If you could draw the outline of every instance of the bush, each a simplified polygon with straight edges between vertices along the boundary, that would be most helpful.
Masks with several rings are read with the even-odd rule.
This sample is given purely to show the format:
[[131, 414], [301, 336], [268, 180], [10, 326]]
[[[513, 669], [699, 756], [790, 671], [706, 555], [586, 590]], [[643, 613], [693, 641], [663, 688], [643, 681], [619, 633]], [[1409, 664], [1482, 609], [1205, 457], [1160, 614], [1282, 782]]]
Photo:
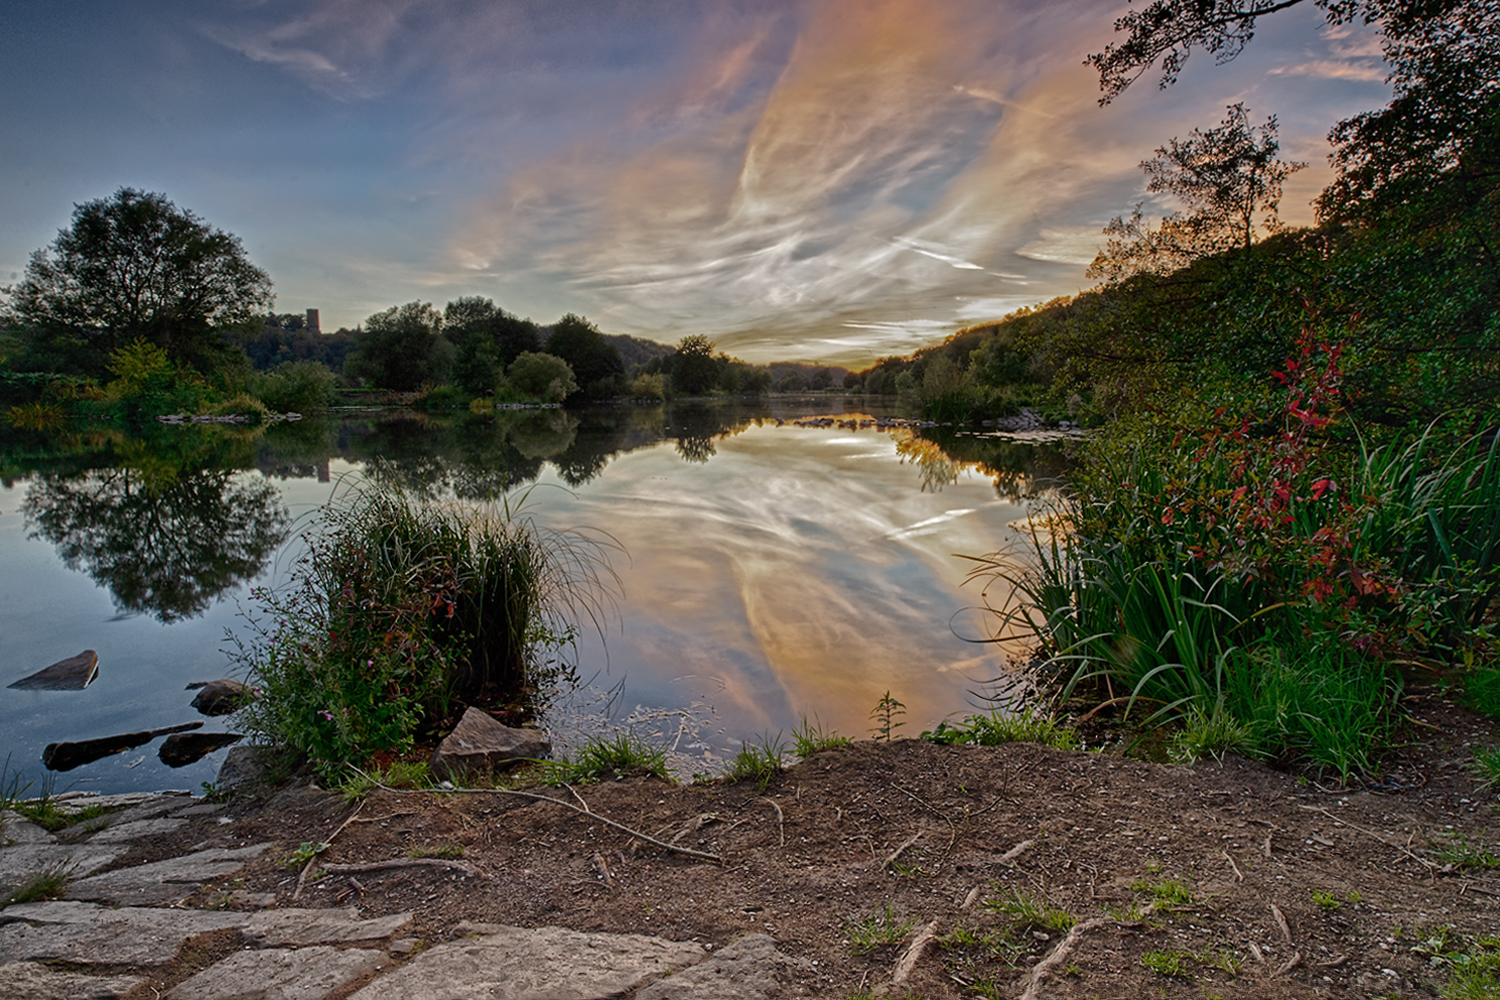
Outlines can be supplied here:
[[304, 360], [284, 362], [271, 371], [257, 376], [252, 383], [252, 392], [272, 411], [283, 413], [295, 412], [303, 413], [324, 411], [334, 404], [337, 398], [337, 376], [320, 362]]
[[311, 759], [328, 773], [347, 762], [363, 765], [377, 751], [408, 751], [420, 731], [445, 719], [455, 702], [501, 705], [516, 723], [530, 717], [542, 689], [565, 671], [552, 656], [577, 633], [568, 616], [578, 609], [597, 617], [606, 551], [583, 536], [544, 536], [507, 506], [462, 508], [427, 504], [394, 489], [352, 489], [327, 507], [306, 537], [307, 550], [284, 590], [255, 589], [248, 642], [236, 639], [232, 655], [245, 669], [257, 697], [240, 713], [246, 729], [266, 741]]
[[550, 354], [524, 351], [512, 364], [507, 376], [509, 388], [528, 398], [538, 399], [548, 402], [559, 402], [579, 390], [572, 370], [567, 361]]

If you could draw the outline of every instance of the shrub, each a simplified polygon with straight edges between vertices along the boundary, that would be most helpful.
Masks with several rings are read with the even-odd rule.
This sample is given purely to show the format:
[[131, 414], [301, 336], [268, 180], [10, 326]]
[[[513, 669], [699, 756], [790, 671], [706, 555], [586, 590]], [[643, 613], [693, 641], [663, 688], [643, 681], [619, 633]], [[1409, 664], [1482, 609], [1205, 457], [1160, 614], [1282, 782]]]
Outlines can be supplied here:
[[505, 504], [485, 508], [428, 505], [396, 489], [351, 488], [328, 506], [306, 536], [306, 551], [284, 590], [255, 589], [248, 642], [232, 636], [233, 656], [246, 669], [257, 696], [241, 712], [243, 725], [262, 739], [309, 758], [331, 774], [345, 762], [363, 764], [377, 751], [408, 751], [420, 729], [444, 719], [455, 701], [504, 706], [518, 721], [529, 716], [541, 689], [563, 670], [548, 657], [577, 633], [568, 615], [580, 610], [596, 616], [608, 572], [605, 547], [582, 536], [544, 536]]
[[573, 370], [565, 360], [550, 354], [531, 352], [523, 352], [513, 362], [507, 374], [509, 387], [527, 397], [550, 402], [559, 402], [578, 390]]
[[272, 411], [284, 413], [292, 412], [303, 413], [323, 411], [333, 405], [337, 398], [337, 376], [325, 366], [315, 361], [301, 360], [282, 363], [269, 372], [257, 376], [252, 383], [252, 392]]

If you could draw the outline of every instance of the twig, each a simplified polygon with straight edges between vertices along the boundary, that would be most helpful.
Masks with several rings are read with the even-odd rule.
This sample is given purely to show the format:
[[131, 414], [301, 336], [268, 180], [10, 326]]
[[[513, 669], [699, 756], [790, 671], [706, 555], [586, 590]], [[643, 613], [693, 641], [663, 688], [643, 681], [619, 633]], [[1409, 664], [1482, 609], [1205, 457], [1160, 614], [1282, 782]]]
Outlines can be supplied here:
[[1284, 964], [1279, 967], [1273, 975], [1273, 978], [1283, 976], [1302, 962], [1302, 956], [1300, 951], [1296, 951]]
[[361, 801], [351, 813], [333, 832], [323, 844], [323, 848], [315, 852], [305, 865], [299, 875], [292, 898], [294, 902], [300, 899], [305, 886], [305, 882], [317, 863], [318, 855], [329, 846], [342, 830], [349, 825], [363, 808], [364, 801]]
[[563, 782], [563, 786], [573, 795], [585, 812], [592, 813], [592, 810], [588, 804], [576, 790], [569, 784]]
[[960, 907], [961, 910], [969, 910], [977, 900], [981, 892], [981, 886], [975, 885], [969, 891]]
[[592, 863], [596, 871], [599, 874], [607, 889], [613, 889], [613, 879], [606, 859], [601, 853], [595, 852], [592, 859]]
[[1317, 963], [1319, 968], [1333, 968], [1341, 966], [1348, 961], [1348, 956], [1342, 953], [1339, 953], [1329, 960]]
[[1019, 842], [998, 858], [999, 863], [1008, 865], [1028, 849], [1036, 844], [1034, 840], [1028, 839]]
[[1288, 945], [1294, 945], [1294, 943], [1288, 922], [1282, 912], [1276, 904], [1270, 903], [1270, 909]]
[[[444, 788], [442, 794], [467, 794], [508, 795], [553, 804], [581, 814], [618, 830], [630, 836], [647, 842], [666, 850], [723, 865], [723, 858], [718, 855], [676, 846], [626, 826], [590, 810], [586, 810], [565, 801], [541, 794], [509, 789], [482, 789]], [[354, 769], [371, 781], [374, 786], [393, 794], [428, 794], [427, 790], [395, 789], [377, 782], [366, 773], [356, 768]]]
[[328, 864], [321, 867], [329, 874], [345, 874], [380, 871], [412, 867], [436, 867], [456, 869], [472, 875], [479, 875], [478, 869], [469, 863], [455, 859], [431, 858], [400, 858], [377, 862], [340, 864]]
[[1221, 850], [1221, 854], [1230, 864], [1234, 871], [1238, 881], [1243, 882], [1245, 877], [1234, 860], [1226, 851]]
[[1263, 964], [1265, 961], [1265, 957], [1259, 946], [1255, 942], [1250, 942], [1247, 946], [1257, 962]]
[[785, 847], [784, 814], [779, 804], [769, 797], [763, 797], [762, 800], [769, 804], [775, 810], [778, 821], [779, 846]]
[[1305, 805], [1299, 805], [1300, 809], [1318, 812], [1340, 824], [1366, 834], [1383, 843], [1400, 851], [1411, 859], [1428, 868], [1434, 870], [1439, 869], [1439, 865], [1414, 853], [1408, 847], [1393, 841], [1381, 832], [1355, 824], [1336, 815], [1325, 808]]
[[895, 862], [898, 858], [922, 836], [923, 831], [920, 830], [908, 838], [892, 851], [883, 861], [883, 865], [890, 865]]
[[926, 925], [916, 937], [897, 963], [888, 989], [901, 985], [908, 979], [922, 955], [935, 937], [939, 921], [935, 919]]
[[1272, 839], [1274, 835], [1274, 831], [1268, 833], [1265, 840], [1263, 849], [1265, 855], [1268, 860], [1273, 860], [1272, 847]]
[[1075, 948], [1084, 933], [1093, 929], [1115, 923], [1114, 919], [1107, 917], [1100, 917], [1074, 925], [1063, 940], [1052, 952], [1033, 967], [1029, 981], [1020, 1000], [1038, 1000], [1045, 977], [1063, 964]]

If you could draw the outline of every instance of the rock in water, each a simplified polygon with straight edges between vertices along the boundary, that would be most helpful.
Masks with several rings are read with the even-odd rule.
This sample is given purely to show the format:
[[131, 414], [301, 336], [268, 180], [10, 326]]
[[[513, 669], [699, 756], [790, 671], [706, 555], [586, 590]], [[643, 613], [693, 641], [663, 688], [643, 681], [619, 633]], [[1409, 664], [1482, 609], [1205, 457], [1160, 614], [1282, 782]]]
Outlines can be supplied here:
[[163, 764], [173, 768], [181, 767], [195, 762], [211, 752], [236, 743], [243, 738], [243, 734], [227, 733], [187, 733], [168, 736], [159, 749], [158, 755]]
[[519, 760], [545, 758], [551, 754], [551, 742], [540, 731], [505, 726], [483, 711], [471, 706], [467, 709], [453, 732], [441, 742], [434, 752], [429, 767], [434, 779], [459, 782], [468, 774], [493, 772]]
[[67, 771], [106, 756], [123, 752], [146, 743], [159, 736], [195, 730], [203, 726], [201, 721], [181, 725], [83, 741], [50, 743], [44, 748], [42, 759], [44, 767], [54, 771]]
[[229, 714], [236, 710], [245, 700], [248, 688], [240, 682], [228, 679], [220, 679], [202, 684], [189, 686], [201, 688], [190, 706], [206, 716], [216, 716]]
[[62, 660], [9, 685], [12, 689], [35, 690], [83, 690], [97, 677], [98, 654], [93, 650], [86, 650], [75, 656]]

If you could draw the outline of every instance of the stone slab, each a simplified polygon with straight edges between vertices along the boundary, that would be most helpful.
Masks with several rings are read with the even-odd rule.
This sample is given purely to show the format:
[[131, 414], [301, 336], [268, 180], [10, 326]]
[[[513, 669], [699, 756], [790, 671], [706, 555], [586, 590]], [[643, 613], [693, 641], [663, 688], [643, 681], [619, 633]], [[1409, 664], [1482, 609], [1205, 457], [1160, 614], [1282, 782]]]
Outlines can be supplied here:
[[489, 773], [525, 759], [542, 759], [550, 756], [552, 747], [545, 735], [537, 730], [504, 726], [482, 710], [469, 706], [452, 733], [443, 739], [434, 751], [429, 764], [433, 778], [461, 783], [468, 775]]
[[245, 700], [250, 691], [243, 683], [230, 679], [219, 679], [199, 685], [198, 693], [191, 702], [191, 706], [205, 716], [218, 716], [233, 713]]
[[55, 843], [55, 837], [44, 828], [14, 811], [0, 811], [0, 844], [22, 844]]
[[293, 950], [277, 948], [236, 952], [183, 982], [166, 994], [166, 1000], [319, 1000], [356, 979], [376, 971], [390, 962], [383, 952], [367, 949], [337, 949], [326, 945]]
[[752, 934], [730, 944], [706, 960], [687, 969], [652, 983], [636, 994], [636, 1000], [761, 1000], [776, 992], [780, 984], [794, 968], [811, 970], [806, 960], [790, 958], [779, 951], [771, 938], [763, 934]]
[[236, 872], [270, 845], [264, 843], [236, 849], [212, 848], [165, 860], [116, 870], [82, 879], [70, 885], [64, 898], [72, 900], [91, 900], [138, 906], [166, 905], [190, 895], [199, 884]]
[[141, 982], [141, 977], [125, 976], [111, 976], [99, 977], [57, 971], [37, 963], [19, 962], [0, 965], [0, 997], [30, 1000], [116, 1000], [127, 994]]
[[641, 935], [585, 933], [551, 926], [532, 929], [493, 925], [491, 933], [438, 945], [356, 992], [351, 1000], [468, 1000], [477, 996], [497, 1000], [588, 1000], [625, 995], [666, 974], [703, 960], [707, 954], [701, 945]]
[[122, 843], [157, 834], [170, 832], [186, 825], [187, 819], [157, 818], [138, 820], [131, 822], [113, 824], [93, 835], [90, 839], [89, 843]]
[[354, 909], [292, 909], [255, 912], [139, 907], [112, 908], [88, 902], [53, 901], [18, 905], [0, 911], [0, 962], [37, 961], [155, 966], [169, 962], [185, 939], [204, 932], [234, 928], [259, 947], [284, 947], [382, 942], [404, 930], [412, 920], [410, 912], [363, 920]]
[[33, 874], [60, 866], [66, 867], [74, 877], [86, 876], [114, 861], [126, 851], [125, 845], [63, 844], [42, 842], [38, 843], [23, 843], [0, 848], [0, 884], [11, 885]]

